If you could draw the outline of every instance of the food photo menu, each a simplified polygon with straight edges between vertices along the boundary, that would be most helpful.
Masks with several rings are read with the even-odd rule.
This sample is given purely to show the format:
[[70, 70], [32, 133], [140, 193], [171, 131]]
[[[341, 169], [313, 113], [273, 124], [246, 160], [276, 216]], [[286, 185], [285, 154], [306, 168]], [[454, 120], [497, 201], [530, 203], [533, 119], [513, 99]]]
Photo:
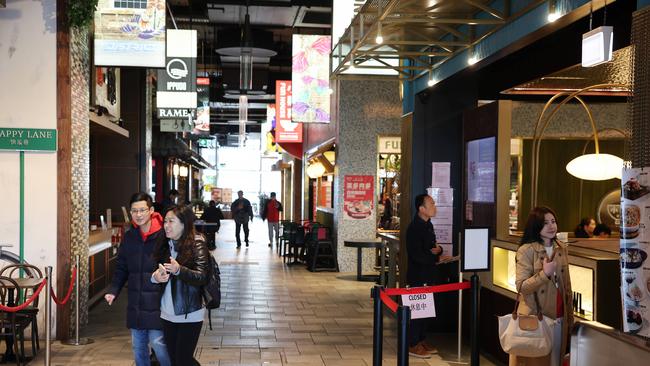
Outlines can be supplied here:
[[624, 331], [646, 337], [650, 337], [650, 262], [647, 257], [650, 252], [650, 194], [650, 168], [637, 168], [623, 170], [622, 185], [620, 236], [621, 290], [623, 301], [623, 319]]

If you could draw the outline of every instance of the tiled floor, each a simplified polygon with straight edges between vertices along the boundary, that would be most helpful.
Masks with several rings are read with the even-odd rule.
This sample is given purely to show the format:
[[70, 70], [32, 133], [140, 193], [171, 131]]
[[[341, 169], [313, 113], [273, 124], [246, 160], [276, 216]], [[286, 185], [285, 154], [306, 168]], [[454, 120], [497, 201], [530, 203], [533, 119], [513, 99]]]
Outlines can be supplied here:
[[[310, 273], [302, 266], [287, 267], [267, 245], [266, 224], [257, 219], [251, 227], [251, 247], [235, 250], [234, 223], [228, 220], [223, 223], [216, 253], [222, 273], [222, 307], [212, 313], [213, 330], [209, 330], [207, 320], [194, 357], [203, 365], [270, 365], [290, 365], [363, 366], [372, 364], [372, 304], [369, 294], [372, 283], [354, 281], [354, 275], [343, 273]], [[64, 346], [57, 342], [52, 345], [52, 365], [133, 365], [129, 333], [125, 326], [125, 295], [110, 307], [103, 303], [92, 309], [89, 326], [82, 333], [96, 342], [86, 346]], [[396, 365], [395, 355], [396, 343], [394, 322], [386, 316], [384, 338], [384, 365]], [[410, 365], [449, 365], [437, 355], [428, 360], [410, 359]], [[43, 351], [41, 353], [31, 365], [43, 365]]]

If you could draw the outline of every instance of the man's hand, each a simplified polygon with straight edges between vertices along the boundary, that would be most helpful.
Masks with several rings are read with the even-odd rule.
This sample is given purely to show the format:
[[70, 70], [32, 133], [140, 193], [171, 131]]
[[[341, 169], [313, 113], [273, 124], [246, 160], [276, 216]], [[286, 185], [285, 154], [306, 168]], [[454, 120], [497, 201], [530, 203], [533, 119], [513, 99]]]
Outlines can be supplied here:
[[178, 274], [178, 273], [180, 269], [180, 264], [172, 257], [170, 257], [170, 263], [165, 263], [164, 266], [165, 270], [170, 273], [175, 275]]
[[438, 246], [435, 246], [435, 247], [431, 249], [431, 253], [437, 255], [441, 254], [443, 251], [442, 247]]
[[104, 297], [107, 302], [109, 306], [111, 305], [115, 298], [115, 295], [108, 293], [104, 295]]
[[153, 274], [154, 279], [159, 283], [164, 283], [168, 282], [170, 275], [164, 270], [156, 270]]

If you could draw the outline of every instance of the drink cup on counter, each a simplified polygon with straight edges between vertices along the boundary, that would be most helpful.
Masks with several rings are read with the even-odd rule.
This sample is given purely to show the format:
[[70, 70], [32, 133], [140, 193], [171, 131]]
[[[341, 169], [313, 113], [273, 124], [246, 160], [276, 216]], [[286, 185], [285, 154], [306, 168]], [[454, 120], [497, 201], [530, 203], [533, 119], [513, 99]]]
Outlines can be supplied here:
[[556, 236], [558, 240], [563, 241], [561, 242], [567, 243], [568, 241], [568, 232], [558, 232]]
[[91, 225], [90, 226], [90, 230], [93, 231], [97, 230], [97, 225], [93, 225], [95, 224]]

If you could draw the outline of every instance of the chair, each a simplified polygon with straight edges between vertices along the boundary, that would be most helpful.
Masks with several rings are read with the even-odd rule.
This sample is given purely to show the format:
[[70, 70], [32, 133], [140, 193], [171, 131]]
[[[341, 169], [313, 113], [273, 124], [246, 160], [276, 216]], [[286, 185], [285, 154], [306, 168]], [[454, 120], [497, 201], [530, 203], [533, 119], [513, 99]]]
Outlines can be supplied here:
[[290, 255], [288, 251], [290, 244], [294, 240], [297, 227], [298, 227], [296, 223], [290, 222], [284, 222], [283, 227], [282, 234], [280, 239], [281, 241], [281, 252], [280, 254], [283, 258], [283, 262], [286, 262], [286, 258]]
[[305, 230], [303, 226], [296, 225], [295, 230], [289, 241], [289, 251], [287, 254], [288, 257], [292, 258], [292, 261], [287, 265], [292, 265], [300, 263], [300, 259], [304, 256], [305, 246], [306, 241], [305, 234]]
[[[15, 356], [17, 366], [21, 366], [21, 361], [24, 357], [24, 330], [29, 324], [25, 317], [18, 315], [20, 313], [0, 311], [0, 336], [4, 336], [7, 343], [7, 347], [9, 350], [9, 341], [13, 340], [13, 352]], [[14, 279], [4, 276], [0, 276], [0, 303], [5, 306], [15, 306], [14, 292], [20, 288]], [[21, 342], [21, 349], [22, 353], [19, 353], [18, 344], [19, 339]]]
[[280, 223], [280, 227], [279, 240], [276, 246], [276, 251], [279, 256], [282, 256], [283, 248], [285, 241], [288, 241], [289, 237], [289, 234], [288, 227], [291, 222], [288, 220], [281, 220]]
[[335, 245], [331, 236], [331, 232], [329, 227], [322, 226], [318, 223], [314, 223], [308, 236], [306, 245], [307, 249], [307, 254], [308, 270], [313, 272], [322, 271], [333, 271], [338, 272], [339, 270]]
[[[24, 318], [27, 318], [27, 325], [31, 325], [32, 355], [36, 356], [36, 350], [40, 349], [40, 344], [38, 334], [38, 326], [39, 296], [27, 307], [16, 313]], [[42, 271], [36, 266], [28, 264], [15, 264], [4, 267], [0, 271], [0, 276], [5, 276], [11, 278], [17, 278], [22, 270], [24, 274], [23, 277], [41, 279], [43, 278]], [[23, 288], [19, 291], [17, 291], [17, 297], [22, 292], [23, 299], [26, 299], [30, 297], [34, 294], [38, 287], [38, 286], [30, 288]], [[24, 356], [24, 335], [21, 344], [21, 349]]]

